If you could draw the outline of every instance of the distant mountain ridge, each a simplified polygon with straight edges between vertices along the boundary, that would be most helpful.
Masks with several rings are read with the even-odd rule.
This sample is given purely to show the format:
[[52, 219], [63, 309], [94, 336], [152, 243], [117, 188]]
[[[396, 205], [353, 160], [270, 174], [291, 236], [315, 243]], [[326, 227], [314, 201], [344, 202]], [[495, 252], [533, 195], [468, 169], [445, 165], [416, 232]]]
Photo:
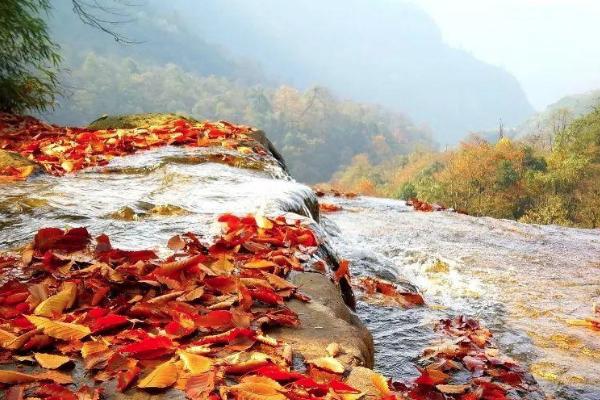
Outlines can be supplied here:
[[[258, 58], [269, 76], [273, 76], [302, 88], [316, 84], [330, 87], [343, 97], [380, 104], [405, 113], [418, 123], [429, 125], [436, 133], [435, 137], [441, 144], [456, 143], [470, 132], [497, 128], [501, 119], [506, 126], [513, 126], [522, 121], [534, 112], [518, 81], [505, 70], [478, 60], [467, 52], [452, 48], [444, 43], [439, 29], [430, 16], [413, 4], [399, 1], [373, 0], [331, 0], [327, 1], [301, 0], [292, 2], [273, 0], [203, 0], [195, 10], [191, 10], [182, 18], [197, 22], [197, 28], [208, 41], [220, 44], [238, 56]], [[165, 8], [186, 4], [185, 0], [175, 0], [161, 6]]]
[[532, 115], [513, 129], [513, 134], [516, 138], [529, 140], [544, 147], [550, 147], [554, 136], [576, 118], [592, 112], [595, 108], [600, 107], [600, 89], [587, 91], [583, 93], [568, 95], [549, 105], [542, 111]]

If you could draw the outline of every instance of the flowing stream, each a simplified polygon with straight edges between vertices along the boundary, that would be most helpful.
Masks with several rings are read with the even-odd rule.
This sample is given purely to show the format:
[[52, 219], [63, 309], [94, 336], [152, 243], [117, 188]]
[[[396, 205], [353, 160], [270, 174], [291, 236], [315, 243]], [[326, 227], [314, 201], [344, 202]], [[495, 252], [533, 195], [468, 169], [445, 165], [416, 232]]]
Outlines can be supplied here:
[[[400, 201], [364, 197], [352, 199], [326, 197], [323, 201], [341, 205], [344, 210], [326, 215], [322, 221], [340, 255], [350, 260], [353, 274], [374, 275], [400, 283], [408, 282], [421, 290], [429, 306], [407, 310], [376, 307], [360, 301], [358, 312], [373, 333], [376, 343], [376, 368], [402, 380], [416, 375], [414, 364], [421, 350], [431, 340], [432, 322], [440, 318], [462, 314], [479, 318], [493, 331], [501, 349], [530, 369], [548, 396], [560, 399], [600, 399], [600, 332], [570, 324], [568, 320], [589, 316], [592, 312], [592, 302], [600, 297], [600, 231], [524, 224], [512, 221], [473, 217], [447, 212], [424, 213], [415, 211]], [[438, 260], [444, 262], [448, 268], [440, 267]]]
[[[368, 198], [347, 199], [326, 197], [325, 202], [339, 203], [345, 210], [325, 215], [320, 222], [340, 256], [351, 260], [353, 273], [373, 275], [415, 286], [424, 293], [428, 306], [406, 310], [373, 306], [359, 301], [358, 312], [374, 334], [376, 345], [376, 367], [397, 379], [408, 379], [416, 374], [415, 363], [421, 351], [432, 340], [432, 322], [447, 315], [466, 314], [480, 318], [493, 330], [502, 348], [530, 368], [548, 394], [561, 399], [600, 399], [600, 332], [567, 324], [566, 319], [586, 317], [591, 311], [592, 301], [600, 295], [600, 231], [529, 225], [487, 218], [476, 218], [450, 213], [416, 213], [399, 201]], [[153, 248], [163, 252], [167, 241], [173, 234], [190, 231], [211, 235], [214, 231], [216, 215], [226, 212], [244, 213], [248, 212], [275, 213], [291, 211], [308, 216], [315, 197], [310, 188], [292, 181], [276, 163], [243, 157], [244, 168], [236, 168], [216, 161], [227, 152], [221, 149], [190, 149], [166, 147], [115, 160], [107, 167], [58, 178], [44, 175], [0, 188], [0, 250], [14, 249], [30, 240], [40, 227], [87, 226], [92, 234], [108, 233], [115, 245], [122, 248]], [[448, 269], [433, 267], [438, 259], [448, 264]], [[225, 154], [235, 158], [240, 154]]]

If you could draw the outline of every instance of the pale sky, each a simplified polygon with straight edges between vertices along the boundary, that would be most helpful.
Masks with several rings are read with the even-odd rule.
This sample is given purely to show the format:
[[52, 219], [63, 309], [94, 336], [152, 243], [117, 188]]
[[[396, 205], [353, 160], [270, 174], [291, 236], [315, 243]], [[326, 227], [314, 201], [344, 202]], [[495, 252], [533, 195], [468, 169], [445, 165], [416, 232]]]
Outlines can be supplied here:
[[445, 42], [469, 52], [479, 59], [505, 68], [517, 77], [534, 107], [540, 109], [566, 95], [600, 88], [600, 0], [409, 0], [420, 5], [431, 15], [441, 29]]

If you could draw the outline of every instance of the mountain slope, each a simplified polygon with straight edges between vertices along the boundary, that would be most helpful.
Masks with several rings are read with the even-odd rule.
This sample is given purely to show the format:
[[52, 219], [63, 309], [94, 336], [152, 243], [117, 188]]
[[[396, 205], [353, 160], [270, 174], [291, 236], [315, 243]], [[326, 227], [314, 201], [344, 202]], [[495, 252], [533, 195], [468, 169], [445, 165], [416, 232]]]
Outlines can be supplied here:
[[[225, 46], [238, 56], [257, 56], [268, 73], [302, 87], [318, 84], [329, 86], [341, 95], [361, 101], [376, 102], [406, 113], [419, 123], [428, 123], [436, 133], [436, 139], [442, 143], [454, 143], [471, 131], [485, 130], [497, 127], [500, 119], [507, 125], [515, 125], [534, 111], [516, 79], [503, 69], [481, 62], [466, 52], [452, 48], [443, 42], [439, 29], [431, 18], [416, 6], [402, 2], [363, 0], [333, 0], [326, 2], [310, 1], [282, 2], [275, 0], [207, 0], [185, 16], [191, 21], [203, 20], [197, 27], [207, 39]], [[185, 0], [177, 0], [169, 4], [180, 6], [189, 3]]]

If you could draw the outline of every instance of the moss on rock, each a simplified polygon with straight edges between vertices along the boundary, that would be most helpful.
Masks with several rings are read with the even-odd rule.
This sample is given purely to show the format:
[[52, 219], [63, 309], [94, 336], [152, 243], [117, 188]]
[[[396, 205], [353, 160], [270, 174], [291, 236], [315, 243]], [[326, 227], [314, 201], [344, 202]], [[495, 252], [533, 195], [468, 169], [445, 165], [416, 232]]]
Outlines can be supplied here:
[[200, 122], [192, 118], [174, 113], [146, 113], [142, 114], [130, 114], [109, 116], [105, 115], [90, 123], [88, 127], [92, 129], [121, 129], [144, 128], [156, 125], [162, 125], [171, 120], [178, 119], [185, 119], [194, 122]]
[[24, 167], [33, 166], [38, 170], [38, 165], [32, 161], [23, 157], [16, 153], [0, 149], [0, 169], [8, 167], [15, 167], [19, 168]]

